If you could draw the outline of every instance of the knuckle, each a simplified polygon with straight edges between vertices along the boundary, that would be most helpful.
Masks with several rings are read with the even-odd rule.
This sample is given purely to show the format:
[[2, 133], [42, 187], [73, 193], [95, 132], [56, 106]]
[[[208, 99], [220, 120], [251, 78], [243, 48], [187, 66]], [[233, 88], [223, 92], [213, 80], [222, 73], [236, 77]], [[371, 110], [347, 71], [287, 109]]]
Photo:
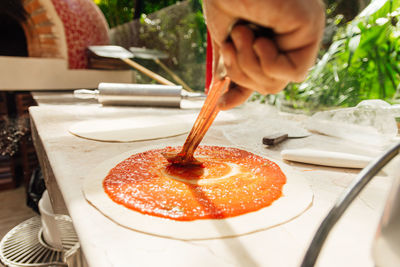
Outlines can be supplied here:
[[271, 85], [270, 94], [276, 94], [280, 92], [287, 86], [288, 82], [289, 81], [278, 80], [280, 81], [276, 81], [276, 82], [272, 87]]
[[315, 23], [314, 19], [315, 15], [314, 14], [311, 14], [303, 16], [298, 17], [298, 18], [300, 25], [313, 25]]
[[267, 75], [271, 73], [272, 73], [273, 69], [274, 69], [272, 65], [272, 62], [261, 61], [261, 69], [265, 75]]
[[304, 81], [307, 76], [308, 72], [308, 70], [296, 70], [293, 75], [291, 80], [294, 82], [298, 83]]
[[263, 95], [272, 94], [274, 94], [280, 91], [278, 90], [274, 86], [268, 85], [260, 85], [257, 89], [258, 92]]
[[249, 82], [246, 76], [242, 74], [237, 74], [239, 75], [229, 75], [229, 76], [232, 80], [233, 81], [238, 84], [241, 85], [245, 85], [249, 83]]
[[279, 85], [279, 87], [274, 87], [270, 88], [269, 92], [267, 93], [272, 94], [276, 94], [283, 90], [283, 87], [282, 89]]

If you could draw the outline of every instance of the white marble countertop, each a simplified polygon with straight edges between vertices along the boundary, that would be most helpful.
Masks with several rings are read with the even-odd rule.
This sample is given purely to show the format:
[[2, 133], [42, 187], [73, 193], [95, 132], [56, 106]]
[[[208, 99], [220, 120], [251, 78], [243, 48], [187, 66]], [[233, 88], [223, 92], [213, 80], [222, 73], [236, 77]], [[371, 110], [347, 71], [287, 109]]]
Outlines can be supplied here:
[[[312, 207], [299, 217], [285, 224], [263, 231], [234, 238], [200, 241], [180, 241], [152, 236], [126, 229], [118, 225], [104, 216], [86, 201], [81, 190], [82, 182], [86, 174], [96, 165], [109, 158], [130, 150], [157, 144], [166, 144], [177, 141], [184, 143], [186, 135], [150, 141], [126, 143], [110, 143], [87, 140], [71, 135], [67, 130], [73, 123], [100, 116], [133, 116], [139, 113], [154, 112], [149, 108], [103, 108], [96, 104], [74, 103], [55, 104], [60, 101], [39, 101], [40, 106], [30, 108], [31, 117], [39, 138], [35, 144], [43, 147], [44, 155], [50, 166], [76, 230], [85, 256], [90, 266], [100, 267], [119, 266], [253, 266], [298, 266], [317, 228], [338, 197], [360, 170], [320, 167], [311, 165], [290, 163], [291, 166], [306, 178], [314, 193], [314, 201]], [[319, 257], [318, 266], [374, 266], [370, 251], [376, 229], [391, 181], [384, 173], [371, 182], [356, 199], [332, 231]], [[279, 151], [284, 148], [313, 147], [348, 151], [354, 149], [333, 138], [325, 136], [314, 135], [304, 139], [289, 140], [282, 144], [270, 149], [263, 148], [263, 154], [273, 159], [280, 159]], [[225, 145], [233, 145], [224, 134], [226, 125], [213, 125], [203, 142]], [[178, 112], [171, 109], [164, 109], [163, 112]], [[245, 108], [239, 112], [246, 112]], [[240, 123], [235, 124], [240, 128]]]

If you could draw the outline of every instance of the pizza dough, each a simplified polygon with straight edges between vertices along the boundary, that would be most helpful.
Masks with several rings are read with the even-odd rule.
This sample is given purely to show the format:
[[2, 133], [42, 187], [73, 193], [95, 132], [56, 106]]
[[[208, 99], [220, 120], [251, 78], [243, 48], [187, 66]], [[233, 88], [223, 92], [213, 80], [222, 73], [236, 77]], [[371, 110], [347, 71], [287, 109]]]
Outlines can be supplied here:
[[73, 134], [88, 139], [100, 141], [117, 142], [125, 142], [156, 139], [161, 138], [174, 136], [186, 133], [190, 130], [193, 124], [192, 120], [186, 116], [137, 116], [137, 117], [118, 119], [100, 119], [84, 121], [72, 125], [69, 130]]
[[[257, 211], [238, 216], [225, 219], [207, 219], [191, 221], [177, 221], [143, 214], [127, 208], [112, 201], [104, 191], [103, 186], [103, 180], [110, 170], [119, 163], [133, 154], [144, 152], [144, 150], [137, 150], [123, 154], [98, 165], [84, 180], [83, 191], [87, 200], [106, 216], [115, 222], [127, 228], [141, 232], [164, 237], [186, 240], [195, 240], [237, 236], [270, 228], [287, 222], [303, 213], [312, 204], [313, 198], [313, 193], [305, 180], [283, 163], [278, 163], [275, 161], [286, 175], [287, 181], [283, 188], [283, 195], [271, 205]], [[149, 148], [145, 150], [155, 149]]]
[[[175, 115], [171, 114], [162, 116], [158, 115], [142, 115], [119, 119], [113, 118], [97, 119], [82, 121], [72, 125], [69, 129], [70, 133], [79, 137], [98, 141], [113, 142], [127, 142], [157, 139], [180, 135], [186, 133], [191, 129], [196, 118], [197, 114], [194, 113], [188, 114]], [[216, 122], [227, 122], [234, 121], [238, 119], [236, 115], [221, 112], [216, 119]]]

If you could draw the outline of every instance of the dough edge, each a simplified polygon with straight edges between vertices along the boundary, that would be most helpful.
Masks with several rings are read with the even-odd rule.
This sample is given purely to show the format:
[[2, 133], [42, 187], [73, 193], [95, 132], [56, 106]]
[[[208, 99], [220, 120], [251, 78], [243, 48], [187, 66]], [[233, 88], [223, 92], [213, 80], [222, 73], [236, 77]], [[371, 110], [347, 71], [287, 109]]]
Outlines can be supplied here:
[[[190, 129], [191, 125], [190, 121], [186, 121], [177, 117], [157, 119], [153, 116], [139, 116], [136, 117], [112, 120], [110, 119], [96, 119], [78, 122], [70, 126], [68, 130], [71, 134], [86, 139], [107, 142], [127, 142], [151, 140], [181, 135], [187, 133]], [[139, 127], [141, 120], [148, 120], [153, 122], [153, 126]]]
[[[132, 155], [138, 153], [167, 146], [174, 146], [177, 144], [169, 144], [137, 149], [119, 155], [103, 162], [96, 167], [85, 177], [82, 188], [85, 199], [104, 215], [119, 225], [136, 231], [162, 237], [183, 240], [200, 240], [233, 237], [260, 231], [275, 227], [288, 222], [296, 218], [305, 212], [313, 203], [313, 193], [305, 178], [293, 170], [289, 166], [282, 162], [270, 159], [264, 155], [259, 155], [277, 164], [285, 174], [287, 178], [287, 182], [284, 186], [283, 191], [283, 196], [268, 206], [257, 211], [234, 217], [223, 219], [210, 219], [190, 221], [179, 221], [153, 216], [143, 214], [129, 209], [111, 200], [103, 189], [102, 182], [108, 172], [120, 162]], [[227, 146], [217, 145], [221, 147], [230, 147], [237, 148], [234, 146]], [[257, 155], [255, 152], [248, 151]]]

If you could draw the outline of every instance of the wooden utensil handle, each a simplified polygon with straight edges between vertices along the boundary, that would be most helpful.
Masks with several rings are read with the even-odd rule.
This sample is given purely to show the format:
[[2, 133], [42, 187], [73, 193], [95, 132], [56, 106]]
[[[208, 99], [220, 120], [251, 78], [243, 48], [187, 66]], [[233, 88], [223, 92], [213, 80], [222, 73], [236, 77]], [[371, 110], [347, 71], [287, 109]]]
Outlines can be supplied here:
[[267, 136], [263, 137], [262, 142], [265, 145], [271, 146], [276, 145], [288, 139], [288, 134], [286, 133], [277, 133]]
[[156, 58], [155, 57], [154, 62], [155, 62], [161, 67], [170, 75], [171, 75], [176, 82], [183, 86], [184, 89], [190, 92], [194, 92], [195, 91], [191, 88], [178, 76], [170, 69], [163, 63], [158, 59]]
[[139, 71], [151, 78], [157, 81], [162, 84], [167, 85], [175, 85], [175, 84], [166, 79], [159, 75], [153, 72], [139, 64], [128, 58], [121, 58], [122, 61]]

